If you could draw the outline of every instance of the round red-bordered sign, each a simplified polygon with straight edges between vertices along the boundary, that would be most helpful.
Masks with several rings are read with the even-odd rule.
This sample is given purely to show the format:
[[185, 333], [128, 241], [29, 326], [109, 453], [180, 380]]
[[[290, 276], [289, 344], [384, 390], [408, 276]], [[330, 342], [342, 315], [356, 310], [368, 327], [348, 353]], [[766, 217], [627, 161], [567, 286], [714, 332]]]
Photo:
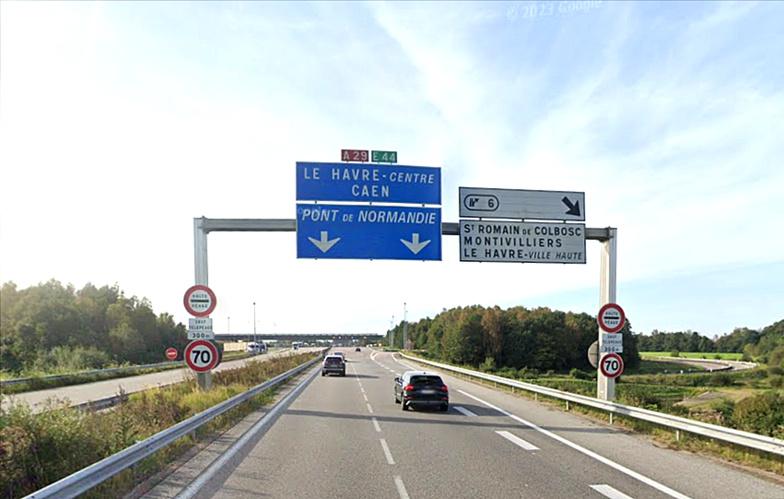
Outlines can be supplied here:
[[176, 360], [178, 353], [177, 349], [173, 348], [174, 347], [170, 347], [165, 350], [165, 355], [167, 359], [172, 360]]
[[625, 314], [622, 308], [617, 304], [613, 303], [609, 303], [602, 306], [597, 316], [597, 321], [600, 328], [609, 333], [616, 333], [622, 330], [625, 324]]
[[608, 353], [600, 359], [599, 366], [601, 373], [608, 378], [615, 378], [622, 374], [624, 369], [624, 365], [623, 360], [619, 354], [615, 353]]
[[194, 340], [187, 345], [184, 352], [184, 359], [189, 368], [200, 373], [209, 371], [217, 366], [219, 362], [219, 352], [217, 347], [209, 341], [205, 340]]
[[213, 291], [208, 287], [204, 285], [195, 285], [187, 289], [185, 293], [183, 301], [186, 311], [196, 317], [205, 317], [211, 314], [214, 310], [217, 304], [217, 300]]

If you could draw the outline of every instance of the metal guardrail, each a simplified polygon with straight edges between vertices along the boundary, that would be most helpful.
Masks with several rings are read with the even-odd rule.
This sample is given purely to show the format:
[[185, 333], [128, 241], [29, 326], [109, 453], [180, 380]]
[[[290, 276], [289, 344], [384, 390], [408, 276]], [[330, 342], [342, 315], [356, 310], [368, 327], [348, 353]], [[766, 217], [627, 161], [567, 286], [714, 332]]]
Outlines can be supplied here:
[[668, 414], [607, 401], [513, 380], [503, 377], [431, 361], [399, 353], [400, 356], [413, 361], [476, 378], [528, 391], [545, 396], [570, 402], [624, 416], [652, 423], [679, 431], [687, 432], [733, 444], [766, 452], [780, 456], [784, 456], [784, 440], [774, 438], [715, 425]]
[[27, 496], [26, 499], [57, 498], [74, 497], [87, 491], [172, 443], [178, 439], [196, 430], [208, 422], [266, 390], [275, 386], [304, 371], [322, 360], [317, 356], [311, 360], [252, 388], [154, 435], [45, 487]]

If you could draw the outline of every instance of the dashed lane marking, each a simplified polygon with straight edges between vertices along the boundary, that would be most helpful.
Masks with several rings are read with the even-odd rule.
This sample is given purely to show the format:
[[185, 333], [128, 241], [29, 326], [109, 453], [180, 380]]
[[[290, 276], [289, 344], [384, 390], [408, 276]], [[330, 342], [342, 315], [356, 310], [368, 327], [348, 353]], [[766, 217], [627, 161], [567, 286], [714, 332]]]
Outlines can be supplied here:
[[633, 499], [632, 497], [625, 494], [621, 492], [609, 485], [605, 484], [600, 484], [596, 485], [592, 485], [589, 487], [608, 498], [613, 499]]
[[529, 451], [534, 451], [539, 450], [539, 448], [523, 439], [507, 431], [494, 431], [499, 435], [522, 448]]
[[466, 416], [474, 417], [478, 416], [475, 413], [463, 407], [459, 406], [452, 406], [454, 409], [460, 412]]
[[395, 476], [394, 481], [400, 497], [402, 499], [410, 499], [410, 498], [407, 492], [404, 484], [401, 477], [399, 476]]
[[395, 462], [385, 439], [381, 438], [380, 441], [384, 453], [388, 464], [393, 465], [395, 464]]

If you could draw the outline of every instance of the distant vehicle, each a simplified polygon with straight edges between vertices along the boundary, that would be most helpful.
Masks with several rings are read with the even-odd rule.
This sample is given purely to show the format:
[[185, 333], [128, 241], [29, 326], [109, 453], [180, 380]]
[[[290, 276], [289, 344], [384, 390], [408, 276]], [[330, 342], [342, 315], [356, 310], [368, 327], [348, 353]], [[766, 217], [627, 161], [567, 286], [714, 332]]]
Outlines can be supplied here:
[[395, 403], [401, 403], [403, 412], [414, 406], [436, 406], [442, 411], [448, 411], [449, 404], [448, 387], [438, 375], [430, 372], [422, 371], [407, 371], [400, 377], [396, 377], [394, 387]]
[[358, 345], [355, 349], [356, 352], [361, 352], [361, 349]]
[[324, 358], [322, 365], [322, 371], [321, 375], [324, 376], [335, 373], [341, 376], [345, 376], [345, 361], [341, 356], [335, 355], [330, 354]]
[[262, 354], [267, 352], [267, 345], [262, 342], [249, 342], [246, 346], [246, 352], [254, 355], [258, 354]]
[[339, 356], [343, 359], [345, 360], [345, 356], [344, 352], [343, 352], [337, 351], [339, 352], [334, 352], [329, 355], [334, 355]]
[[292, 346], [293, 350], [298, 350], [300, 346], [304, 345], [303, 344], [303, 342], [292, 342]]

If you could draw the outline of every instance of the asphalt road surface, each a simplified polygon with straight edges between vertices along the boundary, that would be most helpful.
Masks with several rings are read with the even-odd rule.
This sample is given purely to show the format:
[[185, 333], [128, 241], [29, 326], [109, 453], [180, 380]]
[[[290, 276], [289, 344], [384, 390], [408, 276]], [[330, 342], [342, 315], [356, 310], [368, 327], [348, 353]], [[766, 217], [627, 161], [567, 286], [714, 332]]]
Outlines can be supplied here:
[[[231, 461], [200, 488], [197, 497], [236, 498], [260, 497], [295, 498], [570, 498], [784, 498], [784, 483], [763, 478], [708, 458], [658, 447], [647, 439], [509, 394], [441, 374], [449, 387], [451, 405], [448, 412], [417, 410], [403, 412], [393, 397], [393, 377], [416, 366], [398, 361], [390, 354], [363, 349], [360, 354], [346, 348], [348, 362], [346, 378], [314, 376], [262, 437], [251, 441], [239, 458]], [[166, 497], [164, 482], [149, 497]], [[186, 484], [182, 478], [171, 483]]]
[[[82, 384], [21, 393], [7, 396], [3, 395], [3, 406], [9, 401], [21, 401], [38, 410], [44, 407], [47, 400], [54, 399], [68, 400], [72, 405], [93, 401], [117, 395], [121, 388], [129, 393], [180, 382], [192, 375], [190, 369], [184, 368], [157, 372], [148, 374], [132, 376]], [[250, 362], [262, 361], [281, 356], [290, 355], [295, 352], [287, 349], [238, 360], [228, 361], [219, 365], [213, 372], [241, 367]], [[318, 348], [301, 348], [299, 352], [314, 351]]]

